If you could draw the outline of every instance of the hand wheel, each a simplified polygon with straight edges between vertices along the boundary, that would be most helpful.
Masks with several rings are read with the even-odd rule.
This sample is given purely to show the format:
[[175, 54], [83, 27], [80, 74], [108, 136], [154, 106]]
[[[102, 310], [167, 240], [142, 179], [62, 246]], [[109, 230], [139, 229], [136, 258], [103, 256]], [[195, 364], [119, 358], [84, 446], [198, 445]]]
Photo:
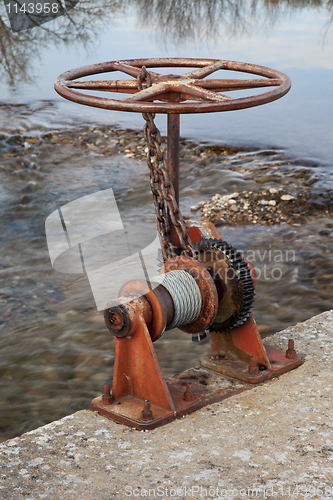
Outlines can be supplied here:
[[[81, 104], [113, 110], [137, 112], [175, 114], [226, 111], [253, 107], [279, 99], [289, 91], [291, 84], [289, 77], [279, 71], [258, 65], [224, 60], [185, 58], [156, 58], [108, 62], [90, 65], [67, 71], [58, 77], [55, 83], [55, 89], [61, 96]], [[128, 80], [77, 80], [83, 77], [115, 71], [120, 71], [135, 78]], [[252, 74], [261, 77], [252, 79], [240, 78], [211, 79], [206, 77], [219, 70], [226, 70]], [[220, 92], [259, 88], [276, 87], [270, 91], [248, 97], [233, 98]], [[124, 93], [131, 94], [121, 99], [112, 99], [95, 96], [78, 92], [76, 89]], [[198, 68], [179, 75], [171, 74], [166, 76], [150, 70], [150, 68]], [[151, 86], [138, 90], [138, 80], [143, 65], [147, 68], [151, 79]]]

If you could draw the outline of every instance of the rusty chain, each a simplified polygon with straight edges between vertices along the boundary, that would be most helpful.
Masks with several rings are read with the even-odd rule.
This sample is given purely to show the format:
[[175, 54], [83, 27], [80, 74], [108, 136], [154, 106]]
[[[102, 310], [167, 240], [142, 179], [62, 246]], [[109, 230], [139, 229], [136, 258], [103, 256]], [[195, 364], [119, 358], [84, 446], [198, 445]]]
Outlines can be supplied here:
[[[149, 113], [143, 113], [142, 115], [146, 122], [143, 130], [145, 140], [148, 146], [147, 158], [147, 162], [150, 172], [150, 181], [156, 213], [158, 231], [161, 237], [163, 258], [167, 260], [177, 255], [175, 251], [175, 247], [170, 240], [170, 224], [174, 227], [178, 236], [183, 255], [187, 255], [196, 259], [196, 254], [193, 248], [191, 240], [187, 233], [186, 226], [176, 200], [174, 188], [168, 177], [166, 159], [161, 149], [161, 135], [159, 130], [154, 123], [155, 114]], [[137, 78], [139, 91], [151, 86], [151, 78], [144, 65]]]

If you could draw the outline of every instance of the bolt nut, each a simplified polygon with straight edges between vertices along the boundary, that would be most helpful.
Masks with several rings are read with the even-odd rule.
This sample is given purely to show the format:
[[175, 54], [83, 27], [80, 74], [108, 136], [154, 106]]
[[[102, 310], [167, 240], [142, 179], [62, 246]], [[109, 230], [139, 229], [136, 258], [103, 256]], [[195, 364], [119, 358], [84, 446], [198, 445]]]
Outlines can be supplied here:
[[122, 338], [126, 336], [130, 332], [130, 328], [131, 324], [128, 311], [125, 307], [121, 305], [117, 305], [109, 308], [104, 311], [104, 315], [105, 323], [111, 333], [118, 338]]
[[110, 386], [109, 384], [105, 384], [104, 387], [104, 392], [102, 398], [102, 403], [106, 405], [108, 405], [112, 403], [113, 401], [113, 396], [110, 391]]
[[153, 416], [150, 406], [150, 402], [149, 400], [145, 400], [144, 403], [144, 407], [141, 413], [141, 419], [144, 420], [152, 420]]
[[188, 401], [193, 401], [197, 399], [197, 397], [193, 394], [192, 390], [192, 386], [189, 382], [186, 386], [186, 389], [183, 396], [183, 400]]
[[289, 359], [294, 359], [296, 356], [296, 352], [294, 348], [294, 341], [293, 339], [289, 339], [288, 342], [288, 348], [286, 352], [286, 358]]

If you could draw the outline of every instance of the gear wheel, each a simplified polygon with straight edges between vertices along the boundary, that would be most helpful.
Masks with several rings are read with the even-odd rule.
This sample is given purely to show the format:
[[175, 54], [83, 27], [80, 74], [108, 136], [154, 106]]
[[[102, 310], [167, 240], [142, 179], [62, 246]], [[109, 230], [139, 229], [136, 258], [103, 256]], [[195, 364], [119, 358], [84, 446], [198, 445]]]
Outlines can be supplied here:
[[228, 330], [242, 325], [248, 318], [255, 299], [254, 285], [249, 266], [238, 251], [225, 241], [216, 239], [205, 239], [193, 244], [198, 260], [208, 269], [214, 280], [218, 292], [219, 300], [218, 312], [210, 328], [215, 331]]

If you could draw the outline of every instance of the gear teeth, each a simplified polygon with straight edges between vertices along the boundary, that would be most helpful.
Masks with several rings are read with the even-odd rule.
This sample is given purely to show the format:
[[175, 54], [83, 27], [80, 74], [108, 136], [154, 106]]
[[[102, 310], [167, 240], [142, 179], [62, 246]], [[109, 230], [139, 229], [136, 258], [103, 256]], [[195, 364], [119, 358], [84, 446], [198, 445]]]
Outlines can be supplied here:
[[228, 330], [242, 325], [248, 318], [252, 308], [254, 301], [255, 294], [254, 289], [254, 285], [250, 269], [244, 260], [241, 253], [224, 240], [212, 239], [206, 239], [198, 242], [193, 245], [195, 250], [199, 252], [201, 251], [214, 250], [222, 252], [225, 256], [228, 264], [231, 268], [235, 270], [236, 278], [241, 285], [242, 296], [240, 302], [240, 310], [235, 312], [223, 325], [218, 328], [214, 324], [214, 330]]

